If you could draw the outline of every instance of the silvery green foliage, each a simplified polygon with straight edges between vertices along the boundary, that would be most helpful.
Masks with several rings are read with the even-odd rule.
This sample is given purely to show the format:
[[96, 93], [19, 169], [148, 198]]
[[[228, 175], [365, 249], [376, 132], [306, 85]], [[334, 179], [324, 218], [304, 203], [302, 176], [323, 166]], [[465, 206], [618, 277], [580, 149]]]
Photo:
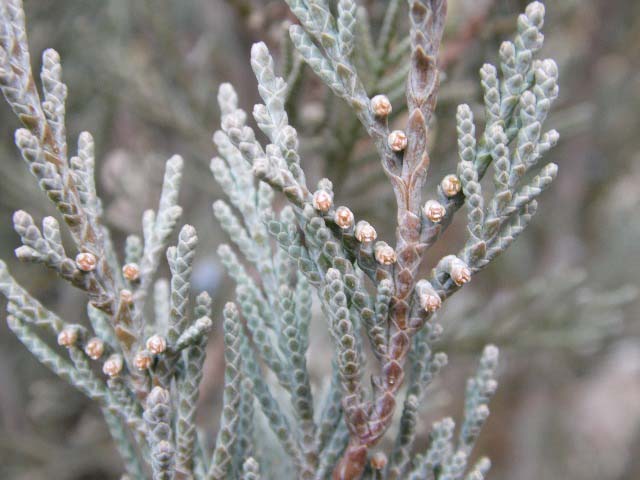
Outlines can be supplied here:
[[[8, 325], [39, 361], [99, 403], [130, 478], [180, 479], [275, 478], [283, 473], [302, 479], [429, 478], [442, 480], [483, 479], [491, 466], [486, 458], [470, 466], [467, 461], [489, 412], [488, 403], [496, 389], [497, 347], [485, 347], [476, 375], [468, 381], [463, 419], [458, 430], [450, 417], [435, 423], [427, 451], [414, 455], [416, 427], [427, 387], [447, 363], [447, 355], [436, 350], [443, 329], [435, 317], [440, 305], [511, 244], [533, 218], [539, 196], [557, 174], [555, 164], [540, 165], [542, 156], [559, 140], [556, 131], [542, 132], [542, 125], [558, 93], [555, 62], [533, 59], [542, 44], [543, 5], [534, 1], [518, 19], [518, 34], [500, 48], [501, 76], [491, 64], [481, 68], [486, 120], [479, 134], [470, 107], [461, 105], [457, 115], [459, 162], [455, 173], [443, 178], [434, 199], [422, 203], [422, 190], [430, 161], [426, 139], [436, 103], [440, 76], [436, 62], [447, 9], [446, 0], [409, 1], [409, 37], [392, 47], [401, 2], [391, 0], [375, 47], [364, 9], [353, 0], [340, 0], [333, 10], [325, 0], [286, 1], [301, 24], [290, 26], [290, 37], [300, 57], [351, 108], [372, 139], [395, 194], [398, 208], [396, 248], [378, 239], [375, 228], [343, 206], [336, 208], [332, 182], [322, 178], [312, 190], [301, 167], [298, 136], [284, 108], [292, 87], [279, 74], [266, 44], [254, 44], [250, 57], [262, 102], [253, 108], [254, 121], [268, 142], [262, 145], [230, 84], [220, 86], [221, 129], [213, 137], [220, 156], [211, 160], [211, 171], [229, 199], [214, 202], [213, 214], [234, 244], [219, 246], [218, 255], [236, 284], [236, 302], [224, 306], [225, 379], [222, 411], [215, 445], [209, 452], [194, 422], [207, 340], [213, 317], [210, 297], [202, 292], [190, 312], [192, 269], [198, 237], [192, 225], [181, 227], [176, 245], [166, 248], [181, 214], [177, 199], [184, 161], [177, 155], [168, 160], [158, 210], [143, 213], [141, 235], [128, 236], [121, 266], [101, 219], [102, 210], [93, 179], [94, 145], [89, 133], [79, 135], [77, 155], [68, 159], [64, 104], [66, 97], [59, 56], [52, 49], [44, 52], [40, 96], [31, 70], [21, 1], [9, 0], [0, 4], [0, 88], [24, 127], [16, 131], [16, 143], [25, 161], [71, 233], [73, 245], [63, 248], [59, 222], [47, 216], [40, 227], [26, 211], [15, 212], [14, 225], [23, 245], [15, 251], [20, 260], [43, 264], [86, 293], [91, 329], [59, 319], [19, 286], [0, 262], [0, 290], [8, 298]], [[362, 58], [375, 67], [376, 56], [402, 58], [406, 52], [410, 57], [404, 70], [408, 119], [404, 131], [390, 131], [387, 120], [392, 107], [388, 97], [367, 90], [361, 74]], [[312, 381], [306, 364], [314, 300], [332, 339], [332, 375], [320, 395]], [[467, 207], [468, 239], [460, 251], [442, 257], [428, 278], [419, 278], [422, 259], [463, 205]], [[398, 433], [389, 457], [372, 451], [392, 424], [396, 410], [400, 411]], [[153, 280], [165, 250], [172, 278]], [[490, 196], [482, 192], [482, 178], [492, 164], [494, 184]], [[66, 352], [51, 347], [42, 336], [52, 333]], [[283, 194], [289, 205], [276, 209], [275, 193]], [[396, 80], [376, 83], [376, 89], [398, 87]], [[365, 378], [365, 361], [376, 371], [370, 381]], [[100, 362], [103, 375], [96, 374], [90, 362]], [[263, 424], [272, 431], [268, 438], [258, 432]]]
[[[299, 160], [287, 161], [298, 140], [283, 111], [285, 82], [276, 75], [272, 58], [263, 44], [253, 46], [252, 62], [264, 104], [254, 107], [254, 118], [271, 143], [260, 145], [230, 85], [222, 85], [219, 95], [223, 129], [214, 136], [221, 153], [229, 151], [226, 167], [220, 160], [211, 163], [216, 178], [226, 178], [238, 155], [243, 156], [258, 178], [286, 196], [292, 204], [276, 214], [267, 207], [262, 215], [270, 233], [316, 291], [335, 344], [335, 380], [331, 388], [341, 390], [340, 409], [349, 434], [338, 448], [349, 445], [333, 470], [334, 478], [358, 478], [367, 470], [367, 450], [378, 442], [391, 422], [398, 390], [407, 372], [412, 372], [395, 447], [384, 475], [398, 479], [417, 466], [410, 463], [418, 403], [425, 386], [446, 362], [444, 355], [430, 352], [441, 331], [432, 313], [451, 295], [511, 244], [526, 226], [537, 208], [536, 199], [555, 177], [556, 165], [539, 166], [540, 157], [558, 141], [556, 131], [542, 132], [542, 124], [557, 93], [557, 70], [552, 60], [536, 61], [532, 55], [541, 47], [544, 7], [535, 1], [519, 19], [516, 39], [501, 46], [501, 76], [488, 64], [480, 72], [485, 93], [485, 126], [478, 136], [471, 108], [463, 104], [457, 111], [459, 162], [456, 173], [440, 183], [436, 212], [420, 209], [420, 191], [429, 161], [424, 140], [435, 102], [438, 78], [435, 62], [446, 2], [410, 2], [412, 60], [407, 87], [407, 99], [410, 117], [406, 144], [394, 145], [385, 116], [368, 97], [351, 57], [350, 2], [339, 2], [336, 18], [325, 2], [288, 2], [302, 25], [290, 27], [291, 38], [306, 62], [337, 95], [348, 102], [373, 139], [398, 201], [398, 243], [395, 251], [382, 242], [375, 243], [375, 230], [366, 222], [341, 217], [344, 207], [334, 207], [331, 183], [324, 178], [313, 191], [299, 172]], [[468, 406], [457, 445], [445, 448], [440, 463], [429, 468], [441, 478], [479, 478], [489, 469], [486, 461], [467, 469], [467, 457], [488, 412], [486, 403], [496, 381], [490, 379], [498, 353], [490, 347], [483, 357], [479, 376], [468, 390]], [[231, 249], [222, 249], [225, 264], [237, 282], [241, 307], [249, 318], [266, 307], [272, 313], [284, 306], [270, 301], [282, 289], [268, 281], [257, 282], [251, 279]], [[273, 371], [281, 387], [295, 399], [296, 379], [282, 378], [288, 352], [279, 325], [271, 326], [265, 318], [247, 321], [264, 364]], [[424, 250], [434, 243], [460, 206], [467, 205], [468, 240], [460, 252], [440, 259], [430, 279], [415, 279]], [[216, 214], [248, 261], [255, 263], [257, 249], [261, 247], [261, 229], [254, 229], [246, 213], [247, 190], [240, 185], [236, 192], [227, 192], [237, 209], [245, 218], [246, 232], [237, 229], [242, 222], [229, 209], [213, 206]], [[328, 472], [325, 450], [344, 435], [341, 422], [329, 425], [320, 418], [320, 438], [313, 456], [305, 455], [306, 465], [292, 458], [302, 477], [315, 468], [319, 479]], [[381, 372], [373, 378], [373, 391], [367, 391], [362, 372], [365, 351], [358, 331], [364, 327]], [[493, 162], [495, 187], [489, 197], [482, 193], [481, 179]], [[308, 450], [303, 429], [300, 425], [299, 448]], [[367, 276], [379, 291], [374, 297], [369, 293]], [[259, 236], [253, 249], [246, 244], [251, 235]], [[287, 143], [273, 131], [278, 123]], [[299, 377], [303, 391], [308, 390], [303, 376]], [[427, 357], [416, 356], [409, 345]], [[269, 256], [279, 262], [278, 251]], [[389, 14], [395, 14], [393, 2]]]
[[[417, 456], [413, 462], [414, 466], [407, 478], [414, 480], [421, 479], [467, 479], [484, 478], [484, 474], [490, 469], [490, 462], [485, 458], [480, 459], [476, 465], [470, 469], [469, 474], [465, 477], [469, 455], [483, 424], [489, 415], [488, 402], [496, 390], [495, 371], [497, 364], [498, 354], [497, 347], [489, 346], [484, 349], [476, 375], [467, 381], [464, 421], [460, 428], [458, 439], [454, 439], [455, 423], [451, 418], [446, 418], [434, 424], [432, 434], [430, 447], [425, 454]], [[440, 472], [437, 476], [434, 471]]]
[[146, 399], [146, 407], [144, 415], [151, 446], [151, 462], [154, 480], [166, 480], [174, 477], [175, 465], [175, 448], [172, 443], [171, 414], [171, 400], [170, 393], [166, 390], [159, 386], [155, 386]]

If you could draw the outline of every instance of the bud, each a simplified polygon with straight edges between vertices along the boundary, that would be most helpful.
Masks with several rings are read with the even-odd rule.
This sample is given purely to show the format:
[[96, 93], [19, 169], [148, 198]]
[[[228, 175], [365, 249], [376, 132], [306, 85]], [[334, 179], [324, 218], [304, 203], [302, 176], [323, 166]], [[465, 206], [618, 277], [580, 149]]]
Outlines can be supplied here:
[[354, 216], [350, 209], [344, 206], [341, 206], [336, 209], [334, 216], [334, 220], [337, 225], [343, 229], [347, 229], [353, 226], [354, 222]]
[[392, 111], [392, 106], [390, 101], [386, 95], [376, 95], [371, 99], [370, 104], [371, 109], [374, 114], [379, 117], [387, 117]]
[[121, 302], [128, 305], [132, 304], [133, 300], [133, 294], [130, 290], [126, 289], [122, 289], [120, 292], [120, 298]]
[[137, 263], [129, 263], [123, 266], [122, 271], [124, 278], [129, 281], [138, 281], [140, 273], [139, 267]]
[[440, 185], [444, 195], [448, 197], [452, 197], [458, 194], [461, 190], [461, 183], [459, 179], [456, 175], [451, 174], [444, 177]]
[[373, 226], [371, 226], [368, 222], [364, 221], [359, 221], [355, 229], [355, 236], [358, 241], [364, 243], [373, 242], [377, 238], [377, 234]]
[[122, 371], [123, 367], [123, 360], [121, 356], [117, 354], [113, 354], [106, 360], [103, 366], [103, 373], [110, 377], [114, 377], [119, 375]]
[[455, 285], [461, 286], [469, 282], [471, 278], [471, 271], [467, 265], [463, 261], [460, 260], [452, 262], [450, 270], [450, 276], [452, 280], [457, 284]]
[[148, 407], [160, 404], [168, 405], [171, 400], [171, 396], [169, 391], [159, 386], [154, 386], [153, 388], [147, 397], [146, 402]]
[[155, 334], [148, 338], [146, 342], [146, 347], [151, 353], [156, 354], [160, 354], [166, 351], [167, 345], [165, 338], [157, 334]]
[[78, 339], [78, 332], [76, 328], [72, 327], [65, 327], [58, 333], [57, 339], [58, 345], [63, 346], [67, 348], [71, 347], [75, 345]]
[[84, 350], [87, 356], [93, 360], [97, 360], [103, 355], [104, 351], [104, 343], [100, 338], [94, 337], [88, 341], [86, 345]]
[[81, 271], [86, 272], [90, 272], [96, 269], [97, 263], [97, 259], [95, 255], [91, 253], [87, 252], [83, 252], [78, 254], [75, 258], [76, 265]]
[[395, 130], [390, 133], [388, 137], [388, 145], [394, 152], [398, 152], [402, 151], [406, 148], [407, 144], [407, 139], [406, 135], [403, 131], [399, 130]]
[[150, 352], [146, 350], [141, 351], [137, 352], [134, 358], [133, 362], [135, 366], [138, 370], [143, 371], [147, 370], [152, 364], [153, 358]]
[[370, 461], [371, 467], [375, 470], [382, 470], [387, 466], [388, 460], [386, 455], [383, 451], [378, 451], [371, 457]]
[[439, 309], [442, 302], [440, 297], [428, 280], [420, 280], [416, 285], [416, 293], [421, 306], [427, 313], [432, 313]]
[[428, 200], [423, 207], [423, 212], [426, 218], [435, 223], [440, 222], [444, 217], [446, 213], [445, 207], [436, 200]]
[[313, 196], [313, 205], [316, 210], [323, 212], [327, 212], [331, 208], [332, 204], [332, 199], [330, 193], [325, 190], [317, 190]]
[[439, 296], [435, 294], [431, 293], [425, 293], [420, 296], [420, 302], [423, 309], [427, 312], [432, 313], [438, 310], [441, 306], [441, 300]]
[[397, 258], [395, 250], [385, 242], [377, 242], [374, 250], [376, 260], [381, 264], [386, 265], [390, 265], [396, 262]]

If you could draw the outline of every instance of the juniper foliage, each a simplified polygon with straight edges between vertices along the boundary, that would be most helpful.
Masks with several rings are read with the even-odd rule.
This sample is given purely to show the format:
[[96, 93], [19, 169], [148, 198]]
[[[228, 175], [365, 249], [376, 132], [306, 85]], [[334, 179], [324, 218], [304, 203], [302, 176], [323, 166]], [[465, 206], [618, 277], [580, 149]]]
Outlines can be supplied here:
[[[399, 28], [400, 1], [390, 1], [377, 43], [373, 41], [365, 10], [353, 0], [339, 0], [333, 9], [325, 0], [286, 0], [299, 22], [289, 29], [299, 71], [301, 58], [336, 95], [348, 104], [371, 138], [395, 195], [398, 210], [395, 247], [378, 239], [375, 227], [335, 202], [331, 180], [322, 179], [311, 189], [301, 166], [298, 137], [285, 108], [296, 78], [282, 79], [265, 43], [254, 44], [250, 58], [262, 101], [252, 111], [257, 128], [268, 138], [262, 145], [231, 85], [222, 84], [218, 93], [222, 127], [213, 136], [219, 155], [211, 161], [211, 171], [229, 199], [214, 202], [213, 213], [235, 246], [221, 245], [217, 253], [236, 285], [236, 302], [224, 305], [225, 381], [220, 427], [212, 450], [198, 436], [195, 414], [207, 340], [212, 327], [212, 304], [206, 292], [191, 300], [191, 275], [198, 238], [193, 226], [182, 226], [175, 246], [167, 247], [182, 212], [177, 202], [184, 161], [177, 155], [168, 160], [158, 209], [143, 213], [141, 234], [128, 237], [122, 265], [101, 218], [102, 208], [94, 183], [94, 144], [89, 132], [80, 134], [74, 156], [69, 153], [65, 124], [66, 89], [58, 54], [50, 49], [43, 54], [39, 91], [32, 71], [21, 0], [4, 0], [0, 5], [0, 88], [22, 125], [14, 137], [25, 162], [71, 234], [72, 252], [63, 246], [59, 221], [47, 216], [40, 227], [26, 211], [15, 212], [13, 225], [23, 244], [15, 252], [20, 260], [42, 264], [86, 294], [89, 328], [63, 320], [38, 302], [11, 277], [4, 263], [0, 263], [0, 291], [7, 297], [8, 326], [39, 361], [98, 403], [122, 457], [128, 478], [180, 479], [271, 478], [285, 470], [292, 478], [317, 479], [397, 478], [484, 479], [491, 465], [486, 457], [470, 466], [469, 457], [489, 412], [488, 404], [496, 389], [497, 347], [485, 347], [476, 374], [468, 381], [463, 419], [457, 429], [451, 417], [434, 423], [427, 451], [413, 454], [416, 427], [427, 387], [447, 362], [446, 354], [436, 350], [443, 329], [435, 317], [443, 302], [473, 278], [520, 235], [536, 213], [537, 199], [556, 177], [557, 166], [541, 159], [558, 141], [558, 132], [541, 128], [559, 89], [554, 60], [534, 58], [542, 45], [543, 5], [534, 1], [518, 19], [516, 39], [501, 44], [499, 69], [487, 63], [480, 71], [485, 106], [483, 126], [477, 131], [472, 109], [462, 104], [457, 113], [459, 161], [454, 173], [444, 176], [432, 198], [422, 198], [429, 165], [428, 136], [439, 87], [438, 53], [447, 11], [447, 0], [409, 0], [409, 34]], [[332, 377], [322, 395], [311, 381], [308, 369], [309, 327], [311, 320], [325, 322], [334, 345]], [[459, 251], [442, 257], [427, 278], [419, 278], [422, 259], [464, 205], [469, 239]], [[363, 75], [380, 77], [387, 64], [406, 54], [406, 99], [366, 89]], [[275, 463], [259, 430], [266, 423], [286, 457]], [[377, 447], [396, 416], [400, 429], [388, 457]], [[390, 131], [388, 119], [393, 108], [407, 110], [405, 128]], [[165, 251], [172, 278], [157, 279], [156, 272]], [[492, 167], [493, 189], [483, 194], [482, 179]], [[278, 211], [274, 206], [280, 193], [289, 203]], [[53, 335], [62, 349], [51, 347], [46, 335]], [[370, 382], [366, 382], [366, 366], [375, 370]]]

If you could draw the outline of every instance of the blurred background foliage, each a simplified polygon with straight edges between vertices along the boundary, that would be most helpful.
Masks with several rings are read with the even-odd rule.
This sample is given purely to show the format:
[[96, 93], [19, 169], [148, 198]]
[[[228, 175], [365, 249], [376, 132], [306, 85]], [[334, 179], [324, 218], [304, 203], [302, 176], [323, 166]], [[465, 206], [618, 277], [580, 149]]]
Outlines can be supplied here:
[[[626, 0], [548, 0], [544, 52], [560, 65], [560, 96], [548, 122], [562, 134], [560, 144], [550, 155], [561, 166], [558, 181], [542, 199], [541, 213], [515, 247], [482, 274], [471, 288], [448, 303], [443, 319], [446, 346], [452, 363], [426, 402], [420, 435], [425, 441], [433, 418], [458, 410], [465, 377], [485, 342], [496, 342], [504, 352], [501, 386], [477, 451], [493, 458], [493, 479], [640, 479], [640, 312], [638, 271], [640, 267], [640, 21], [640, 3]], [[213, 252], [223, 237], [212, 218], [210, 204], [219, 196], [207, 166], [215, 152], [210, 137], [218, 122], [214, 96], [220, 81], [230, 81], [237, 87], [243, 108], [250, 110], [258, 96], [248, 60], [251, 43], [264, 39], [279, 55], [283, 74], [303, 70], [288, 105], [292, 124], [300, 131], [304, 166], [313, 181], [325, 175], [334, 180], [337, 201], [373, 223], [385, 240], [393, 237], [394, 204], [390, 188], [356, 120], [291, 54], [284, 27], [292, 18], [281, 0], [84, 0], [24, 0], [34, 67], [41, 66], [35, 53], [52, 46], [60, 52], [69, 89], [68, 127], [71, 138], [88, 129], [96, 139], [98, 186], [117, 245], [138, 228], [143, 210], [153, 206], [159, 194], [163, 161], [175, 152], [185, 156], [184, 221], [196, 225], [201, 237], [193, 288], [210, 290], [219, 306], [230, 290]], [[31, 358], [2, 322], [0, 326], [0, 479], [118, 479], [122, 469], [97, 409]], [[455, 167], [455, 106], [466, 101], [474, 108], [482, 101], [477, 72], [484, 61], [495, 61], [498, 44], [512, 32], [514, 17], [527, 3], [519, 0], [451, 0], [441, 62], [445, 73], [432, 136], [432, 184]], [[0, 107], [0, 252], [20, 282], [64, 318], [86, 322], [79, 295], [43, 269], [19, 267], [10, 257], [19, 240], [11, 228], [11, 213], [21, 207], [38, 219], [51, 213], [12, 143], [17, 122], [3, 101]], [[221, 397], [222, 352], [220, 335], [213, 335], [205, 373], [200, 421], [211, 426]], [[370, 75], [370, 92], [401, 96], [404, 58], [400, 47], [396, 67]], [[462, 225], [453, 224], [433, 259], [456, 250], [463, 240]], [[310, 351], [311, 370], [320, 385], [329, 344], [318, 343]], [[363, 0], [374, 29], [378, 29], [385, 4], [383, 0]], [[395, 111], [393, 120], [402, 126], [403, 112]]]

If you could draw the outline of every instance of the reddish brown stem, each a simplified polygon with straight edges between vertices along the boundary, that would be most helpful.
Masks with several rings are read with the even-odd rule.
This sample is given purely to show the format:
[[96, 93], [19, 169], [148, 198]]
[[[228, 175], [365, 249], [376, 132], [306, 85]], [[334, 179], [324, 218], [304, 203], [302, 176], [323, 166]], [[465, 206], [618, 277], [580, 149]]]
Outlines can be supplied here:
[[404, 364], [411, 345], [411, 335], [416, 331], [410, 320], [416, 277], [426, 246], [421, 239], [421, 190], [425, 180], [429, 162], [427, 147], [428, 124], [436, 104], [439, 81], [437, 58], [447, 7], [447, 0], [413, 0], [410, 6], [411, 34], [412, 43], [411, 66], [407, 83], [407, 102], [409, 117], [405, 132], [408, 139], [408, 145], [402, 157], [402, 163], [399, 167], [384, 165], [392, 183], [398, 207], [396, 237], [397, 261], [394, 274], [395, 292], [391, 302], [388, 336], [389, 348], [382, 362], [380, 375], [374, 379], [375, 397], [365, 429], [351, 428], [352, 435], [348, 446], [333, 473], [334, 480], [352, 480], [360, 478], [365, 468], [368, 449], [380, 440], [391, 423], [396, 405], [396, 394], [404, 381]]

